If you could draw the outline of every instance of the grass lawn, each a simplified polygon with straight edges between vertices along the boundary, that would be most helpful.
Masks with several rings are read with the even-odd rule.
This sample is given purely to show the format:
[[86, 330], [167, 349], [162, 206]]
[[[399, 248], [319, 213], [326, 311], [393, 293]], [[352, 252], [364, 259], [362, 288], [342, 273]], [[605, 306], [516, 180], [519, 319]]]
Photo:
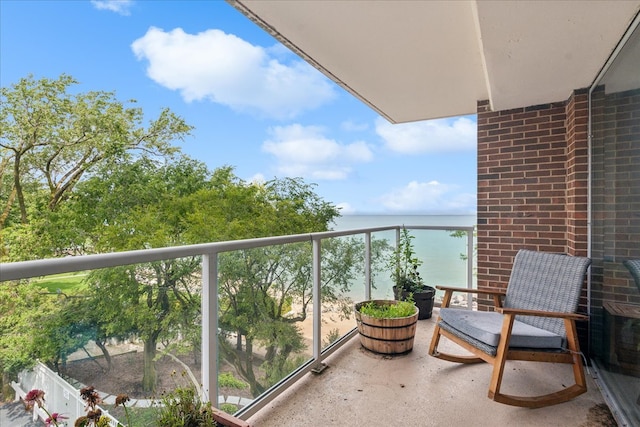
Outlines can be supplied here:
[[63, 293], [74, 293], [84, 288], [83, 281], [88, 273], [78, 272], [80, 273], [67, 273], [48, 276], [41, 279], [33, 280], [33, 283], [50, 292], [58, 292], [58, 288]]

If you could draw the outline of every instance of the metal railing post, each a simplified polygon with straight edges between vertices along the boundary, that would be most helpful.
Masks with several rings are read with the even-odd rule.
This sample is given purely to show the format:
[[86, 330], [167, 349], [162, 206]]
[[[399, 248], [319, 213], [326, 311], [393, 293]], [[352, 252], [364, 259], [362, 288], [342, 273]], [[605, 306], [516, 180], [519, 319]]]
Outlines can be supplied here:
[[[473, 271], [474, 237], [473, 235], [474, 231], [473, 229], [467, 231], [467, 289], [473, 289]], [[467, 309], [472, 310], [473, 308], [473, 294], [469, 293], [467, 295]]]
[[371, 232], [366, 232], [365, 235], [365, 300], [371, 300], [371, 286], [372, 282], [371, 271], [371, 251], [372, 239]]
[[203, 400], [209, 400], [214, 407], [218, 408], [218, 354], [217, 343], [218, 321], [218, 252], [208, 253], [203, 255], [202, 264], [202, 359], [202, 385], [204, 396], [202, 396]]
[[312, 238], [312, 252], [313, 298], [313, 364], [314, 366], [313, 371], [317, 373], [321, 372], [326, 367], [321, 361], [322, 342], [321, 329], [321, 315], [322, 311], [321, 300], [321, 238]]

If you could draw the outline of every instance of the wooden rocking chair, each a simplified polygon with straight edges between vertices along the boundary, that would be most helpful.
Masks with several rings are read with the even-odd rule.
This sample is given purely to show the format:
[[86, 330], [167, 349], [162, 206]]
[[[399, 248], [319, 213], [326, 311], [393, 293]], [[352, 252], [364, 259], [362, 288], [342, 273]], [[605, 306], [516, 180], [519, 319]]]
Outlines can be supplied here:
[[[507, 290], [474, 290], [470, 292], [491, 295], [495, 305], [494, 311], [474, 311], [448, 307], [454, 291], [468, 293], [467, 289], [444, 287], [436, 287], [445, 291], [444, 297], [428, 354], [441, 359], [461, 363], [487, 362], [494, 366], [487, 397], [501, 403], [523, 407], [536, 408], [565, 402], [585, 392], [587, 388], [575, 324], [575, 320], [588, 320], [587, 316], [576, 313], [582, 286], [591, 259], [558, 254], [520, 250], [516, 255]], [[539, 396], [517, 396], [500, 393], [506, 360], [515, 360], [572, 364], [575, 384], [556, 392]], [[441, 335], [474, 354], [467, 356], [442, 353], [437, 350]]]

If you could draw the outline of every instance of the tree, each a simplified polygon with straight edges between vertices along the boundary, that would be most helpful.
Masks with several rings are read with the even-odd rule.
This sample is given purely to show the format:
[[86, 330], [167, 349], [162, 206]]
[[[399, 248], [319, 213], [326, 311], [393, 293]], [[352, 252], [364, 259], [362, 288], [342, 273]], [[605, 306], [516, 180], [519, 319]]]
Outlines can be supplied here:
[[[191, 128], [166, 109], [146, 127], [142, 126], [142, 110], [123, 106], [111, 92], [69, 93], [76, 80], [64, 74], [56, 80], [26, 78], [11, 87], [2, 89], [0, 153], [0, 232], [3, 261], [149, 248], [277, 235], [324, 231], [338, 214], [336, 207], [317, 196], [312, 185], [298, 179], [275, 179], [265, 183], [248, 183], [235, 176], [232, 167], [222, 167], [210, 173], [203, 164], [181, 155], [169, 143], [188, 134]], [[200, 259], [196, 257], [91, 272], [87, 306], [94, 308], [90, 316], [78, 307], [75, 314], [87, 314], [77, 322], [82, 328], [64, 327], [68, 310], [51, 317], [48, 326], [50, 334], [58, 334], [57, 345], [42, 344], [51, 360], [64, 360], [66, 352], [82, 346], [90, 336], [100, 345], [109, 337], [135, 334], [143, 340], [145, 350], [144, 389], [152, 393], [156, 384], [155, 359], [159, 343], [174, 345], [187, 336], [186, 346], [196, 349], [199, 345], [200, 305]], [[243, 338], [247, 348], [239, 358], [253, 357], [250, 349], [254, 342], [266, 349], [267, 379], [253, 379], [252, 388], [256, 393], [283, 375], [304, 345], [295, 323], [305, 319], [311, 298], [311, 245], [298, 244], [227, 254], [221, 258], [221, 282], [228, 286], [219, 294], [224, 312], [221, 323], [229, 333], [236, 332], [241, 345]], [[359, 262], [354, 242], [326, 243], [322, 299], [337, 301], [353, 277], [353, 266]], [[303, 308], [294, 316], [288, 315], [294, 302]], [[251, 366], [244, 371], [247, 378], [255, 374]]]
[[[299, 243], [220, 254], [219, 262], [220, 327], [227, 333], [218, 340], [222, 354], [251, 386], [252, 394], [257, 395], [287, 374], [293, 357], [306, 346], [296, 324], [306, 319], [312, 298], [311, 244]], [[244, 182], [233, 175], [232, 168], [222, 168], [214, 172], [211, 187], [202, 190], [192, 196], [193, 203], [188, 215], [186, 233], [192, 242], [201, 242], [326, 231], [338, 212], [335, 206], [322, 200], [314, 191], [314, 186], [297, 179], [277, 179], [261, 184]], [[354, 240], [331, 239], [323, 243], [323, 273], [322, 296], [324, 302], [338, 302], [363, 264], [363, 244]], [[258, 378], [254, 369], [254, 352], [257, 346], [264, 347], [267, 378]], [[300, 310], [291, 316], [292, 303]], [[232, 335], [236, 337], [235, 346], [227, 339]]]
[[[302, 336], [296, 324], [305, 320], [308, 315], [313, 296], [311, 262], [311, 246], [305, 242], [222, 254], [220, 264], [220, 327], [229, 333], [233, 333], [238, 338], [234, 348], [224, 336], [218, 341], [224, 357], [233, 364], [245, 380], [250, 384], [253, 395], [257, 396], [290, 372], [291, 366], [291, 357], [305, 348]], [[362, 265], [362, 246], [354, 240], [336, 240], [325, 241], [323, 248], [322, 282], [321, 293], [323, 302], [342, 303], [343, 312], [350, 311], [350, 306], [341, 294], [348, 289], [356, 273], [355, 265]], [[263, 379], [256, 377], [253, 361], [256, 344], [265, 349], [264, 366], [268, 377]], [[298, 309], [292, 313], [293, 302]], [[242, 337], [245, 345], [241, 345]]]
[[[209, 241], [265, 236], [279, 233], [327, 230], [327, 221], [337, 216], [337, 210], [313, 193], [310, 186], [298, 180], [275, 180], [264, 185], [246, 183], [236, 177], [229, 166], [216, 170], [209, 181], [202, 179], [207, 175], [198, 164], [187, 159], [160, 167], [146, 158], [136, 162], [112, 168], [104, 179], [90, 179], [78, 187], [77, 202], [71, 205], [75, 212], [91, 212], [85, 219], [77, 219], [83, 230], [91, 230], [90, 239], [99, 251], [146, 248]], [[158, 341], [171, 339], [198, 323], [200, 303], [199, 259], [190, 258], [94, 272], [90, 279], [94, 304], [107, 321], [126, 325], [143, 340], [145, 351], [144, 389], [152, 393], [156, 379], [154, 363]], [[268, 360], [276, 370], [281, 370], [290, 354], [302, 349], [302, 339], [293, 324], [306, 316], [306, 312], [296, 319], [284, 319], [283, 312], [284, 302], [295, 294], [307, 306], [310, 300], [310, 252], [308, 246], [290, 245], [283, 248], [252, 251], [249, 270], [230, 269], [230, 274], [249, 274], [229, 280], [245, 283], [239, 298], [241, 306], [254, 305], [252, 313], [246, 317], [251, 323], [260, 318], [270, 319], [253, 333], [268, 346]], [[261, 391], [255, 379], [250, 381], [256, 391]], [[246, 371], [245, 375], [250, 378], [253, 371]], [[260, 278], [249, 277], [256, 273]]]
[[121, 160], [133, 151], [154, 155], [170, 155], [178, 150], [170, 144], [174, 140], [184, 138], [192, 128], [166, 108], [147, 127], [141, 126], [143, 115], [141, 108], [127, 107], [116, 99], [113, 92], [91, 92], [71, 94], [70, 89], [78, 82], [70, 76], [64, 74], [55, 80], [44, 78], [36, 80], [31, 76], [22, 79], [10, 87], [0, 89], [2, 108], [0, 112], [0, 125], [3, 131], [0, 137], [0, 188], [3, 205], [0, 217], [0, 230], [5, 226], [17, 201], [19, 212], [19, 220], [23, 225], [30, 221], [25, 191], [31, 185], [46, 189], [46, 207], [53, 211], [71, 192], [84, 175], [93, 173], [98, 165], [112, 161]]
[[[48, 319], [58, 316], [62, 303], [61, 298], [44, 293], [38, 288], [26, 283], [13, 282], [0, 285], [0, 340], [0, 369], [2, 373], [2, 379], [1, 383], [8, 386], [11, 380], [17, 379], [18, 372], [35, 364], [37, 359], [48, 361], [56, 359], [57, 353], [55, 337], [50, 336], [47, 324]], [[43, 341], [48, 342], [43, 346]]]
[[[162, 165], [149, 158], [142, 158], [132, 163], [110, 165], [104, 179], [92, 178], [78, 186], [77, 197], [72, 205], [82, 216], [77, 220], [98, 251], [129, 250], [187, 244], [184, 235], [185, 198], [208, 185], [208, 172], [202, 163], [181, 156], [177, 161]], [[183, 259], [173, 260], [95, 271], [89, 276], [91, 304], [100, 314], [106, 334], [136, 334], [144, 342], [144, 360], [143, 389], [151, 394], [155, 390], [157, 378], [155, 366], [158, 345], [161, 340], [174, 340], [179, 332], [193, 327], [200, 313], [199, 273], [200, 269], [200, 258], [191, 257]]]
[[270, 236], [309, 232], [326, 231], [331, 221], [339, 215], [338, 209], [330, 203], [325, 201], [314, 192], [315, 185], [306, 183], [301, 178], [285, 178], [271, 180], [265, 183], [245, 182], [234, 175], [232, 167], [227, 166], [216, 169], [210, 181], [211, 185], [193, 194], [188, 200], [189, 206], [186, 221], [187, 227], [185, 231], [190, 242], [196, 243]]
[[149, 264], [107, 269], [93, 272], [89, 280], [92, 285], [92, 305], [100, 314], [101, 320], [105, 325], [108, 334], [129, 332], [138, 336], [144, 343], [144, 362], [142, 386], [145, 392], [154, 393], [157, 381], [155, 361], [160, 340], [176, 340], [181, 330], [191, 327], [196, 323], [200, 313], [200, 295], [191, 288], [196, 281], [192, 274], [199, 269], [200, 263], [195, 257], [182, 260], [172, 260]]
[[[313, 191], [313, 186], [298, 179], [275, 180], [262, 184], [244, 182], [235, 176], [231, 167], [219, 168], [206, 180], [206, 170], [188, 159], [160, 167], [148, 160], [142, 159], [109, 171], [105, 179], [91, 179], [79, 186], [74, 212], [92, 212], [80, 228], [93, 231], [89, 235], [99, 251], [144, 248], [327, 230], [337, 211], [334, 206], [323, 201]], [[296, 324], [306, 319], [312, 298], [311, 247], [308, 242], [226, 253], [220, 256], [220, 283], [221, 329], [237, 337], [235, 347], [226, 339], [219, 340], [222, 353], [248, 382], [255, 396], [283, 377], [305, 344]], [[151, 392], [155, 383], [154, 361], [158, 342], [175, 343], [177, 335], [192, 337], [191, 348], [199, 346], [200, 296], [199, 259], [186, 259], [94, 272], [90, 280], [94, 294], [93, 305], [113, 331], [136, 333], [145, 344], [144, 388]], [[334, 239], [323, 243], [323, 301], [342, 302], [341, 296], [363, 265], [363, 242], [354, 240]], [[266, 378], [258, 378], [253, 366], [254, 344], [265, 349]], [[294, 302], [302, 309], [293, 315], [289, 314]], [[350, 306], [343, 304], [343, 309], [350, 312]]]

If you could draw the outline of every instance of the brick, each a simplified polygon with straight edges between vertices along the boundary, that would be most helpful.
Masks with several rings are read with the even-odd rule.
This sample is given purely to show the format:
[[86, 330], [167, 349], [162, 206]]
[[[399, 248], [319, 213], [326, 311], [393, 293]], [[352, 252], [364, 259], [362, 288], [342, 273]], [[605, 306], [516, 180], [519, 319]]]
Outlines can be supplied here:
[[[514, 254], [521, 248], [562, 252], [583, 250], [586, 245], [586, 232], [580, 234], [577, 221], [569, 222], [568, 218], [584, 218], [586, 210], [586, 176], [580, 175], [587, 172], [586, 141], [585, 112], [576, 109], [576, 105], [583, 106], [583, 99], [579, 105], [573, 97], [566, 102], [554, 103], [490, 113], [478, 109], [478, 122], [492, 126], [481, 130], [494, 132], [493, 137], [498, 137], [498, 141], [478, 146], [478, 201], [483, 200], [484, 213], [478, 215], [478, 283], [485, 283], [500, 287], [506, 287]], [[499, 269], [494, 264], [497, 256], [501, 257]], [[500, 154], [487, 151], [499, 147]]]

